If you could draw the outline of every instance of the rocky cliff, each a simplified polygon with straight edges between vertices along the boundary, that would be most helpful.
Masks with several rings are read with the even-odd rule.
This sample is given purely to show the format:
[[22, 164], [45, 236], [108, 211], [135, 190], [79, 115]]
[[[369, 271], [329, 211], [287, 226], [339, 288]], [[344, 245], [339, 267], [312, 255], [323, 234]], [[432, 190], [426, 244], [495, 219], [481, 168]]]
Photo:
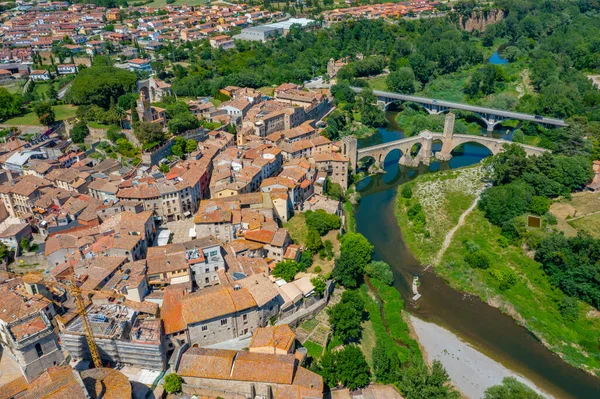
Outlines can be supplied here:
[[472, 32], [476, 30], [480, 32], [484, 32], [488, 24], [493, 24], [502, 20], [505, 16], [505, 12], [502, 10], [495, 10], [483, 11], [473, 11], [469, 18], [461, 17], [460, 24], [463, 29], [469, 32]]

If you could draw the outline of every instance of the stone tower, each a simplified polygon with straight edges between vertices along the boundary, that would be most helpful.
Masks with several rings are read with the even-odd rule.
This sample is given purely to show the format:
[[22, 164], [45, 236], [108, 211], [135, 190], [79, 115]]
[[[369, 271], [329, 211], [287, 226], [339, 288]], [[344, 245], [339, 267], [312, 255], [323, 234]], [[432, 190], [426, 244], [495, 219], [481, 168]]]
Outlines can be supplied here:
[[137, 111], [140, 120], [144, 122], [153, 122], [153, 117], [152, 110], [150, 104], [150, 99], [146, 95], [145, 91], [143, 89], [140, 93], [140, 97], [137, 101], [136, 111]]
[[449, 112], [445, 117], [443, 137], [443, 142], [442, 149], [436, 153], [436, 158], [442, 161], [449, 161], [452, 157], [451, 153], [453, 146], [453, 136], [455, 117], [455, 113]]
[[342, 138], [342, 155], [349, 159], [352, 170], [356, 173], [357, 167], [357, 141], [356, 137], [352, 136], [347, 136]]

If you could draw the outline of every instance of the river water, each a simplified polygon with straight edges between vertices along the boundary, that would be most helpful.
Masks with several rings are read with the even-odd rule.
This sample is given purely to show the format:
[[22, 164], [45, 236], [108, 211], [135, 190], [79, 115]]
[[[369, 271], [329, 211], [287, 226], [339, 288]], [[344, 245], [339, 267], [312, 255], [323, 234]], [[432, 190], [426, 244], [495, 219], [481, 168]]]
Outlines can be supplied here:
[[[356, 208], [357, 229], [375, 246], [375, 258], [387, 262], [392, 268], [395, 277], [394, 284], [405, 300], [407, 311], [424, 320], [433, 322], [450, 330], [479, 350], [532, 381], [543, 390], [558, 398], [572, 398], [591, 399], [600, 398], [600, 378], [596, 378], [565, 363], [546, 348], [524, 328], [517, 325], [513, 319], [474, 297], [456, 291], [431, 271], [425, 272], [405, 244], [394, 214], [394, 204], [398, 186], [420, 174], [472, 165], [489, 155], [489, 151], [484, 146], [466, 144], [461, 152], [455, 154], [451, 161], [412, 169], [397, 165], [399, 154], [389, 156], [385, 165], [386, 174], [366, 178], [357, 184], [357, 189], [361, 194], [361, 202]], [[394, 120], [395, 112], [387, 115], [389, 124], [372, 137], [359, 141], [359, 147], [392, 141], [404, 137]], [[419, 275], [421, 284], [419, 291], [423, 294], [416, 307], [409, 300], [412, 296], [412, 278]]]

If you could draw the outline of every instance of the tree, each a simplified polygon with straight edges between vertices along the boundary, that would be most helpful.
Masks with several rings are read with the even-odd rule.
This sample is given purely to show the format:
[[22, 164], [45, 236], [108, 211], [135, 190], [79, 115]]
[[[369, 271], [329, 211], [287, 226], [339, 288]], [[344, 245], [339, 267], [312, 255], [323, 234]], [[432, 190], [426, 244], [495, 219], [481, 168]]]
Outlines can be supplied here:
[[126, 110], [136, 106], [137, 95], [132, 93], [127, 93], [118, 97], [117, 104], [117, 105]]
[[168, 122], [168, 126], [169, 130], [172, 134], [180, 134], [185, 132], [199, 127], [200, 123], [198, 119], [191, 113], [183, 113], [177, 115], [172, 119]]
[[197, 149], [198, 145], [196, 141], [192, 139], [189, 139], [186, 141], [185, 152], [188, 153], [188, 154], [193, 152]]
[[420, 360], [410, 365], [404, 372], [398, 386], [407, 399], [429, 399], [433, 398], [456, 399], [460, 397], [459, 393], [451, 387], [450, 380], [446, 371], [439, 360], [434, 360], [431, 370]]
[[94, 65], [90, 68], [85, 68], [78, 73], [67, 93], [66, 98], [67, 101], [77, 105], [97, 105], [105, 109], [118, 102], [118, 98], [124, 94], [129, 93], [135, 88], [137, 78], [136, 74], [128, 71], [111, 66], [108, 66], [98, 60], [104, 57], [99, 56], [95, 58]]
[[170, 169], [168, 165], [169, 164], [163, 163], [159, 165], [159, 171], [164, 174], [168, 173]]
[[393, 282], [393, 274], [389, 265], [382, 261], [374, 261], [370, 263], [365, 266], [365, 272], [370, 278], [377, 279], [390, 286]]
[[70, 138], [76, 143], [83, 143], [85, 139], [89, 134], [89, 129], [86, 122], [80, 121], [71, 129], [70, 133]]
[[299, 269], [298, 263], [292, 260], [286, 260], [282, 262], [278, 262], [272, 272], [273, 276], [277, 277], [282, 278], [287, 282], [293, 281], [295, 276]]
[[141, 122], [134, 127], [134, 133], [136, 137], [140, 142], [145, 144], [156, 143], [160, 143], [164, 141], [166, 137], [161, 125], [157, 123]]
[[2, 121], [13, 117], [19, 115], [23, 101], [22, 97], [18, 94], [12, 94], [4, 88], [0, 87], [0, 121]]
[[301, 258], [299, 263], [300, 269], [300, 271], [306, 271], [313, 263], [312, 258], [313, 254], [311, 251], [305, 250], [307, 251], [302, 251]]
[[362, 328], [361, 324], [364, 318], [365, 312], [365, 306], [363, 301], [358, 295], [357, 291], [347, 290], [342, 295], [342, 300], [328, 310], [329, 322], [334, 336], [342, 342], [346, 344], [350, 342], [359, 342], [362, 335]]
[[314, 253], [318, 252], [322, 247], [323, 249], [323, 243], [320, 235], [317, 231], [313, 229], [309, 229], [307, 236], [306, 243], [306, 249], [311, 252]]
[[361, 116], [362, 123], [370, 127], [377, 127], [385, 124], [385, 116], [382, 110], [377, 106], [377, 99], [370, 88], [363, 88], [361, 92], [356, 97], [356, 104]]
[[30, 249], [30, 243], [28, 239], [24, 237], [24, 238], [21, 239], [20, 244], [19, 244], [23, 252], [28, 252]]
[[501, 226], [505, 222], [523, 214], [529, 209], [533, 198], [534, 191], [532, 187], [523, 182], [515, 182], [501, 186], [491, 187], [484, 191], [478, 206], [484, 211], [487, 219], [494, 224]]
[[41, 124], [47, 126], [51, 126], [55, 121], [55, 114], [53, 110], [51, 105], [47, 102], [40, 102], [34, 107], [34, 111], [38, 117]]
[[387, 86], [389, 90], [395, 92], [405, 94], [413, 94], [415, 91], [415, 75], [412, 69], [408, 67], [404, 67], [392, 72], [387, 76], [386, 81]]
[[305, 212], [305, 221], [308, 228], [315, 230], [322, 236], [331, 230], [339, 229], [341, 225], [341, 220], [339, 216], [325, 212], [327, 211], [320, 209], [315, 211], [310, 211]]
[[318, 276], [311, 279], [311, 284], [312, 284], [314, 288], [314, 292], [318, 295], [322, 296], [324, 294], [326, 287], [326, 283], [324, 278], [320, 276]]
[[344, 347], [341, 351], [333, 352], [327, 352], [321, 361], [320, 365], [325, 382], [331, 387], [335, 387], [340, 383], [349, 389], [353, 390], [367, 386], [370, 381], [370, 368], [364, 357], [361, 350], [357, 346], [352, 345]]
[[534, 196], [531, 203], [529, 207], [529, 209], [533, 214], [541, 216], [545, 214], [549, 211], [550, 205], [550, 201], [548, 198], [541, 196]]
[[365, 267], [371, 259], [373, 247], [364, 236], [359, 233], [350, 232], [342, 237], [341, 242], [340, 256], [335, 259], [335, 266], [332, 273], [332, 277], [342, 284], [345, 288], [354, 288], [358, 286], [361, 281], [363, 272]]
[[325, 194], [331, 198], [339, 201], [343, 200], [344, 196], [344, 190], [341, 186], [340, 184], [332, 182], [328, 177], [327, 180]]
[[535, 391], [513, 377], [506, 377], [502, 380], [502, 384], [489, 387], [484, 394], [484, 399], [543, 399], [544, 396], [537, 394]]
[[389, 384], [397, 382], [400, 377], [401, 366], [399, 358], [393, 348], [388, 348], [378, 339], [372, 352], [373, 366], [373, 371], [377, 381], [381, 383]]
[[164, 382], [164, 386], [163, 386], [166, 392], [172, 394], [181, 392], [183, 379], [180, 376], [174, 373], [170, 373], [165, 377]]

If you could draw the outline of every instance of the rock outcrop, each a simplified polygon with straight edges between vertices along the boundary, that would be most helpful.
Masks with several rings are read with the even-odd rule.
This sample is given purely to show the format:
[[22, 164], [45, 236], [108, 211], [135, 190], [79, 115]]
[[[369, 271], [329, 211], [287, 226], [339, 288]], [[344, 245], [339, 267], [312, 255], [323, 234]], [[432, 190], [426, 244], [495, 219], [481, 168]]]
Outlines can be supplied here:
[[460, 24], [461, 28], [468, 32], [472, 32], [476, 30], [480, 32], [484, 32], [487, 26], [498, 22], [502, 20], [505, 16], [505, 12], [502, 10], [498, 10], [493, 10], [483, 11], [481, 10], [477, 11], [473, 11], [469, 18], [461, 17]]

